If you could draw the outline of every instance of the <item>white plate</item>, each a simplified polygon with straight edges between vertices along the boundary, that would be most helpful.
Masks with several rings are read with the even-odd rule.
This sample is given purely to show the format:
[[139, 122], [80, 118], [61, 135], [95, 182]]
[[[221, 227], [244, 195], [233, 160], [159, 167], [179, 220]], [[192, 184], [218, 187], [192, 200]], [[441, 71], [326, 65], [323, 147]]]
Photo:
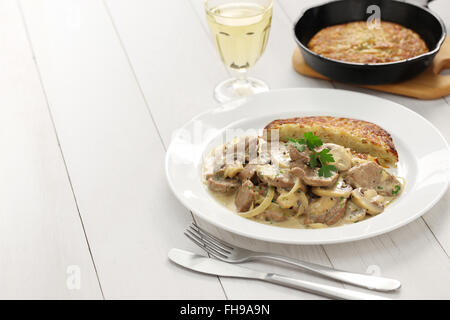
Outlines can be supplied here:
[[[367, 238], [396, 229], [419, 217], [432, 207], [443, 195], [448, 186], [450, 178], [450, 150], [448, 144], [438, 130], [428, 121], [416, 113], [396, 103], [368, 95], [341, 90], [303, 88], [305, 89], [288, 89], [268, 92], [230, 103], [203, 113], [193, 119], [174, 134], [166, 156], [166, 174], [171, 189], [181, 202], [195, 214], [221, 228], [247, 237], [274, 242], [296, 244], [319, 244], [343, 242]], [[321, 229], [290, 229], [266, 225], [240, 217], [214, 200], [201, 180], [202, 157], [214, 147], [222, 144], [224, 131], [230, 128], [247, 130], [251, 128], [262, 128], [272, 120], [293, 117], [309, 116], [311, 115], [327, 115], [354, 118], [369, 121], [379, 125], [391, 133], [399, 155], [397, 174], [406, 178], [406, 186], [403, 194], [379, 215], [355, 224]]]

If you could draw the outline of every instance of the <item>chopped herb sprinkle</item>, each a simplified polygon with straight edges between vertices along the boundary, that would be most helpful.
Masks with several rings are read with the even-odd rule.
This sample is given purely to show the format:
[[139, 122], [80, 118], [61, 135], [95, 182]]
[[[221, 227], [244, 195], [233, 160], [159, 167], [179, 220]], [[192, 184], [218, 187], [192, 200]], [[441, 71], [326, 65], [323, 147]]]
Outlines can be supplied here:
[[398, 193], [400, 191], [401, 187], [398, 185], [396, 185], [392, 191], [393, 196], [394, 195]]

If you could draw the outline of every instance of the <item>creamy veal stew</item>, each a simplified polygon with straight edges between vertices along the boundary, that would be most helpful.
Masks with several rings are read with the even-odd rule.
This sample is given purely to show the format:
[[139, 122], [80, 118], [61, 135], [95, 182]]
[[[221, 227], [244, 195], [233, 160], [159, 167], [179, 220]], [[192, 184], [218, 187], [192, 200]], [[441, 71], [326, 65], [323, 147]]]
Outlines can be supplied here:
[[215, 149], [203, 160], [203, 180], [213, 197], [219, 202], [242, 217], [266, 224], [292, 228], [321, 228], [358, 222], [383, 212], [386, 206], [402, 193], [404, 183], [402, 178], [397, 177], [377, 163], [377, 159], [365, 154], [360, 154], [337, 144], [324, 143], [311, 133], [308, 137], [287, 142], [268, 142], [261, 137], [249, 136], [238, 138]]

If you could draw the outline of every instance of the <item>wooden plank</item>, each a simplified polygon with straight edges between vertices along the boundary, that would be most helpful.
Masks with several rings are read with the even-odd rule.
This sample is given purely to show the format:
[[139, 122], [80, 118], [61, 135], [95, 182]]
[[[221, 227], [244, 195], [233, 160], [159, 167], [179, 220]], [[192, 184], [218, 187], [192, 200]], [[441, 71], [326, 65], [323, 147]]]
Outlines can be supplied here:
[[[173, 299], [224, 298], [224, 294], [217, 278], [199, 275], [177, 267], [168, 261], [167, 254], [170, 247], [181, 247], [195, 250], [183, 236], [183, 229], [192, 219], [190, 215], [178, 202], [168, 189], [164, 174], [164, 149], [145, 102], [109, 16], [102, 1], [93, 0], [73, 1], [65, 0], [43, 1], [22, 1], [25, 16], [62, 147], [96, 263], [105, 298], [169, 298]], [[177, 75], [166, 72], [157, 74], [156, 87], [162, 82], [167, 89], [162, 97], [171, 97], [175, 93], [169, 85]], [[142, 42], [151, 42], [156, 51], [170, 49], [160, 47], [156, 39], [146, 38]], [[155, 104], [155, 109], [167, 107], [163, 99]], [[153, 29], [163, 37], [165, 31], [159, 27]], [[176, 44], [177, 38], [172, 38], [171, 44]], [[134, 24], [134, 17], [127, 22]]]
[[188, 1], [179, 0], [173, 1], [144, 1], [140, 0], [122, 1], [106, 1], [119, 34], [145, 96], [150, 105], [152, 113], [165, 144], [168, 145], [173, 130], [180, 127], [192, 117], [202, 111], [218, 105], [213, 98], [213, 90], [218, 83], [228, 77], [224, 67], [221, 63], [216, 52], [211, 43], [207, 41], [201, 26], [191, 8]]
[[[450, 226], [450, 190], [448, 190], [441, 201], [431, 210], [426, 214], [424, 216], [426, 223], [438, 240], [441, 245], [445, 250], [448, 256], [450, 256]], [[413, 102], [406, 104], [409, 107], [422, 115], [432, 122], [443, 134], [449, 143], [450, 141], [450, 129], [446, 120], [450, 118], [450, 101], [448, 95], [447, 97], [426, 103], [419, 103], [417, 104]], [[450, 26], [450, 2], [446, 1], [436, 1], [429, 4], [430, 9], [437, 13], [443, 20], [446, 26]], [[448, 69], [440, 73], [443, 74], [450, 75]], [[401, 103], [404, 101], [400, 100], [397, 102]]]
[[[187, 2], [182, 0], [162, 2], [144, 1], [107, 1], [107, 5], [140, 84], [165, 143], [168, 144], [172, 132], [195, 115], [216, 104], [212, 97], [212, 90], [219, 80], [228, 76], [210, 39], [205, 25], [190, 14], [192, 10]], [[265, 79], [270, 77], [271, 86], [317, 86], [320, 82], [316, 80], [298, 78], [290, 68], [289, 61], [284, 61], [292, 52], [293, 44], [289, 31], [290, 26], [281, 10], [275, 10], [272, 34], [275, 44], [269, 43], [266, 54], [285, 71], [273, 72], [273, 64], [260, 60], [261, 68], [254, 75]], [[221, 278], [228, 298], [234, 299], [238, 298], [255, 299], [264, 298], [269, 299], [310, 298], [315, 296], [290, 289], [258, 282]], [[262, 242], [245, 239], [239, 242], [255, 248], [263, 246], [269, 250], [329, 265], [328, 259], [320, 246], [307, 247], [300, 251], [295, 250], [295, 246], [268, 245]], [[203, 223], [203, 226], [232, 242], [235, 236]], [[271, 270], [292, 274], [299, 276], [298, 272], [272, 264]], [[192, 2], [195, 12], [203, 16], [202, 2]], [[183, 21], [183, 36], [180, 38], [179, 19]], [[254, 263], [253, 267], [262, 269], [266, 268], [266, 264]], [[187, 57], [180, 61], [176, 57], [181, 52]], [[313, 279], [310, 275], [299, 274], [302, 278]], [[178, 51], [166, 48], [174, 48], [175, 38]], [[286, 78], [286, 72], [292, 75]], [[151, 43], [145, 39], [152, 39]], [[172, 90], [178, 94], [171, 94]], [[329, 281], [319, 279], [325, 283]], [[165, 30], [162, 35], [160, 30]]]
[[38, 74], [17, 2], [13, 0], [0, 1], [0, 66], [0, 86], [2, 90], [0, 97], [0, 144], [2, 152], [0, 159], [0, 299], [101, 299], [102, 295], [65, 168], [63, 159], [53, 127]]
[[448, 299], [450, 295], [450, 290], [447, 286], [441, 284], [450, 282], [450, 261], [433, 235], [422, 220], [419, 219], [397, 230], [384, 235], [369, 239], [346, 244], [326, 245], [325, 249], [333, 264], [337, 268], [362, 272], [369, 272], [397, 279], [402, 282], [402, 287], [398, 292], [383, 295], [395, 299]]

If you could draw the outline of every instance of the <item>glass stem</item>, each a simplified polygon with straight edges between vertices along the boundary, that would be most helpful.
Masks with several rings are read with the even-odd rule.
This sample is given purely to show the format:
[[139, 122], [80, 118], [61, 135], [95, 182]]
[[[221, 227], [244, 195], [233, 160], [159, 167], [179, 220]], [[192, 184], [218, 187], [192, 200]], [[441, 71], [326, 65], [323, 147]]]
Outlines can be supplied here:
[[241, 69], [238, 71], [234, 70], [232, 71], [235, 79], [236, 79], [235, 84], [237, 88], [243, 89], [249, 87], [250, 83], [248, 79], [248, 69]]

